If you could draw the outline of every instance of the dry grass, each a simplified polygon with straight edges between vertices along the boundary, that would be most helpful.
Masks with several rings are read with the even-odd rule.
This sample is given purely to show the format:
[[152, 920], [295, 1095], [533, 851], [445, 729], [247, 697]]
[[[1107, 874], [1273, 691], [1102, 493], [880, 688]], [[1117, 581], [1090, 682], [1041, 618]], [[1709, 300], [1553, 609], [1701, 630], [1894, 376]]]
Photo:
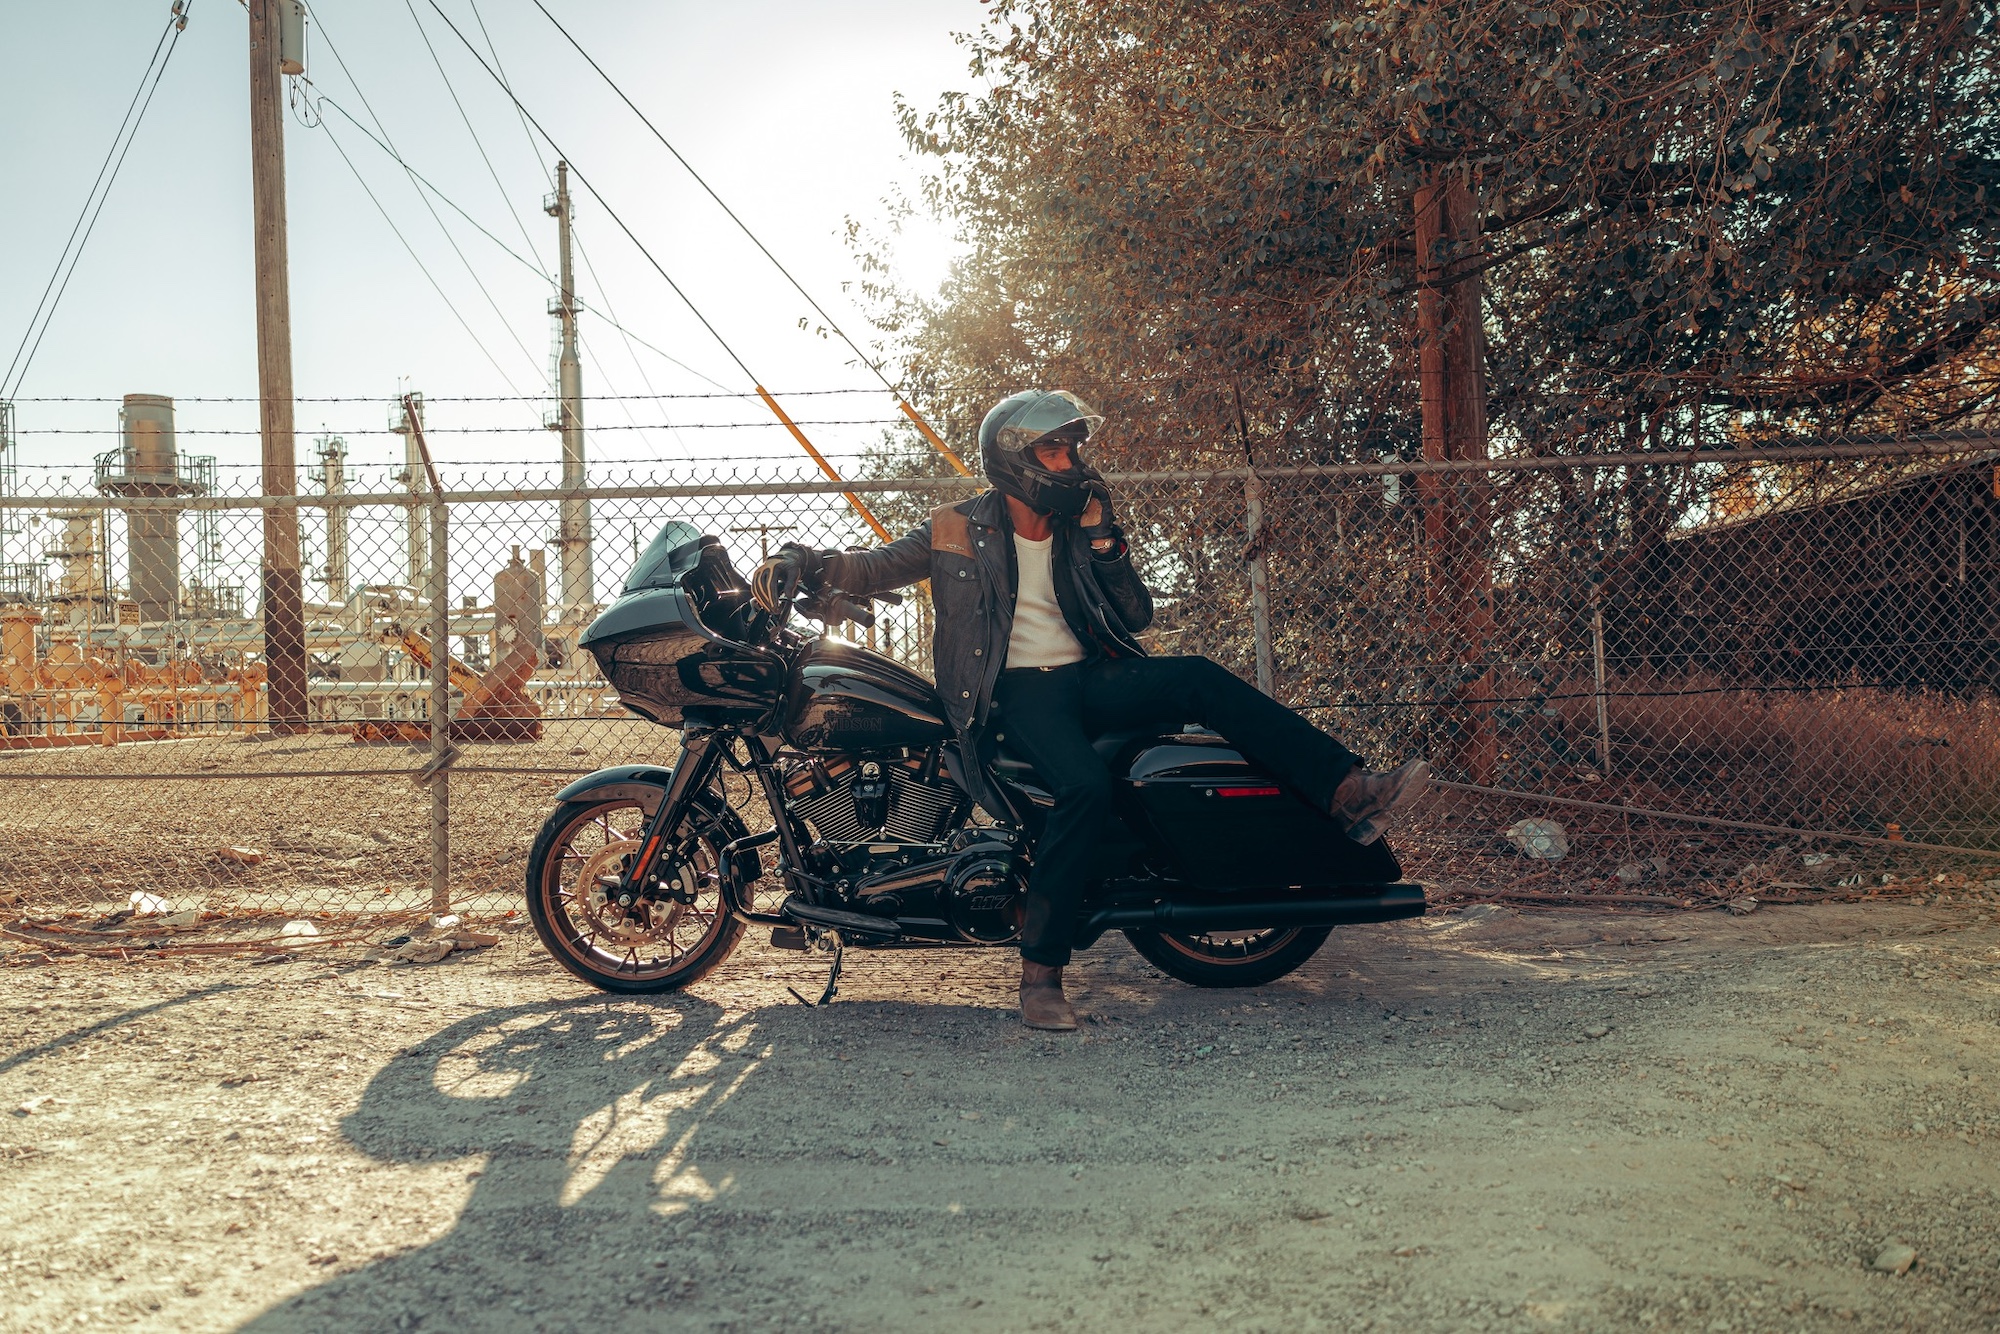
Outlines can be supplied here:
[[[1612, 682], [1609, 708], [1614, 776], [1626, 796], [1643, 801], [1649, 792], [1675, 797], [1674, 807], [1744, 819], [1859, 832], [1880, 832], [1893, 822], [1910, 838], [1993, 847], [2000, 838], [2000, 700], [1861, 690], [1782, 694], [1726, 690], [1711, 681], [1628, 679]], [[1594, 734], [1597, 723], [1587, 681], [1555, 692], [1579, 697], [1561, 701], [1563, 727], [1571, 733]]]

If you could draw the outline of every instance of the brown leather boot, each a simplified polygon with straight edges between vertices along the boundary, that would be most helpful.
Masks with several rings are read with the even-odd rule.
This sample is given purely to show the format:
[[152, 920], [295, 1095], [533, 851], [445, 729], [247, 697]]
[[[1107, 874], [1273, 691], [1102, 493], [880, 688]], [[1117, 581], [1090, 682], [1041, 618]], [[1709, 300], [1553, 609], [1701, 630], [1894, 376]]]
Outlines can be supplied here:
[[1078, 1026], [1076, 1015], [1063, 993], [1060, 967], [1043, 965], [1024, 959], [1019, 996], [1021, 1018], [1024, 1025], [1035, 1029], [1066, 1032], [1075, 1030]]
[[1390, 819], [1422, 794], [1429, 782], [1430, 766], [1424, 760], [1413, 760], [1385, 773], [1366, 772], [1357, 765], [1344, 779], [1336, 791], [1329, 813], [1356, 844], [1371, 844], [1381, 837]]

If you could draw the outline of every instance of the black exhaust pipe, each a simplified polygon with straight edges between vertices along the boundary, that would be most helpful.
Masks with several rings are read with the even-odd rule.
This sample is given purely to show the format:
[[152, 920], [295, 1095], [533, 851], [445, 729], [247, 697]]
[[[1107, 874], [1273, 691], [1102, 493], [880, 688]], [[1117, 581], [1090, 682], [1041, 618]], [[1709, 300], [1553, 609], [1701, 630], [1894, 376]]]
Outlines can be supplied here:
[[902, 933], [898, 922], [892, 919], [808, 904], [795, 894], [787, 897], [780, 911], [783, 916], [802, 924], [838, 930], [850, 936], [884, 943], [899, 940]]
[[1109, 930], [1148, 929], [1179, 934], [1246, 931], [1285, 927], [1355, 925], [1422, 916], [1427, 906], [1423, 886], [1412, 882], [1359, 887], [1363, 892], [1335, 896], [1320, 892], [1269, 899], [1237, 898], [1199, 903], [1167, 902], [1101, 908], [1079, 925], [1075, 940], [1079, 946], [1090, 943]]

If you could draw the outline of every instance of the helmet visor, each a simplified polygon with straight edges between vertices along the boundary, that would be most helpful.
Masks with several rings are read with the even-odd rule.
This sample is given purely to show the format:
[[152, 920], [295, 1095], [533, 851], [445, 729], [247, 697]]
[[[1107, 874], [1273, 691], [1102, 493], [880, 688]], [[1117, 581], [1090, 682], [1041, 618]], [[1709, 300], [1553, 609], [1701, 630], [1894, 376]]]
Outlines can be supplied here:
[[996, 442], [1003, 451], [1014, 452], [1022, 450], [1048, 435], [1067, 426], [1081, 424], [1086, 435], [1095, 432], [1103, 423], [1103, 417], [1081, 399], [1066, 391], [1052, 391], [1021, 411], [998, 431]]

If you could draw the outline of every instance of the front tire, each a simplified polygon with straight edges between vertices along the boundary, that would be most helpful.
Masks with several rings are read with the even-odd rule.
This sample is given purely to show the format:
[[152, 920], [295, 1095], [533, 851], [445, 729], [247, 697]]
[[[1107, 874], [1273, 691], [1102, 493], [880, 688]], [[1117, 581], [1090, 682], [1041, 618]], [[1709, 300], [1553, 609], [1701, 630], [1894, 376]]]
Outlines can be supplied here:
[[629, 995], [678, 990], [707, 976], [730, 955], [746, 928], [731, 915], [720, 893], [719, 856], [722, 847], [746, 832], [727, 806], [697, 797], [679, 828], [668, 833], [659, 856], [662, 885], [681, 893], [649, 895], [623, 908], [614, 901], [618, 877], [638, 851], [648, 817], [637, 800], [629, 798], [561, 803], [546, 821], [531, 850], [525, 875], [530, 917], [543, 946], [568, 972], [602, 990]]
[[1209, 988], [1257, 987], [1289, 974], [1315, 954], [1331, 933], [1331, 926], [1281, 928], [1252, 932], [1193, 935], [1132, 928], [1123, 932], [1138, 953], [1163, 972], [1191, 985]]

